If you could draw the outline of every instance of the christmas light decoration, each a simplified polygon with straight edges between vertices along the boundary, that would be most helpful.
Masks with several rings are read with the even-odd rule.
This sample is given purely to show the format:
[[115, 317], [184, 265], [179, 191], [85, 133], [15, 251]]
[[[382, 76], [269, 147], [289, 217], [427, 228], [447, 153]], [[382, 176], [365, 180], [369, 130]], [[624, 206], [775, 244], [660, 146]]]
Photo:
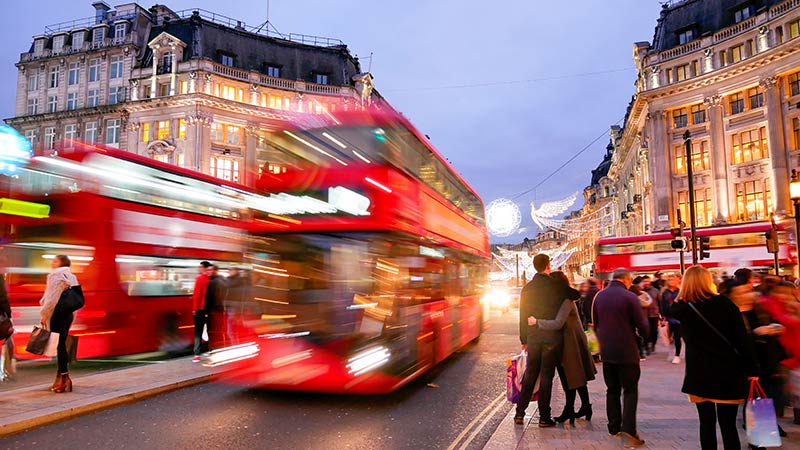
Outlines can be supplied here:
[[489, 203], [486, 209], [486, 217], [487, 227], [490, 233], [499, 237], [505, 237], [513, 235], [519, 228], [521, 221], [521, 214], [519, 208], [513, 201], [506, 199], [498, 199]]

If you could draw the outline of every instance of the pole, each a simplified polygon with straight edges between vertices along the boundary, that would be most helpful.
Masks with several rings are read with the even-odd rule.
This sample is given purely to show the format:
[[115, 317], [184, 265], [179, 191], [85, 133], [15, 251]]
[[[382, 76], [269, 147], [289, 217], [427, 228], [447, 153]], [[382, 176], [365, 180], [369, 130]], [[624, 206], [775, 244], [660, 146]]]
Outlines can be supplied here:
[[688, 198], [689, 204], [688, 208], [690, 217], [690, 222], [692, 253], [692, 264], [696, 266], [698, 259], [696, 233], [695, 195], [694, 194], [693, 171], [692, 148], [689, 129], [682, 135], [685, 140], [685, 150], [688, 181]]
[[779, 245], [776, 245], [779, 243], [777, 225], [776, 227], [774, 212], [771, 218], [772, 234], [775, 245], [775, 253], [773, 253], [774, 258], [775, 274], [776, 276], [780, 276], [779, 271]]
[[519, 275], [519, 255], [518, 253], [514, 256], [516, 256], [516, 282], [515, 286], [518, 287], [519, 287], [520, 284], [518, 283], [520, 282]]
[[[677, 209], [676, 214], [677, 212], [677, 220], [680, 233], [680, 238], [684, 240], [684, 228], [685, 224], [682, 220], [680, 209]], [[685, 272], [685, 259], [684, 250], [683, 247], [679, 252], [680, 270], [682, 277]]]
[[[794, 206], [795, 231], [795, 240], [797, 247], [797, 256], [799, 262], [800, 260], [800, 238], [797, 236], [800, 236], [800, 200], [793, 200]], [[800, 263], [796, 263], [796, 266], [800, 267]], [[800, 277], [800, 275], [797, 276]]]

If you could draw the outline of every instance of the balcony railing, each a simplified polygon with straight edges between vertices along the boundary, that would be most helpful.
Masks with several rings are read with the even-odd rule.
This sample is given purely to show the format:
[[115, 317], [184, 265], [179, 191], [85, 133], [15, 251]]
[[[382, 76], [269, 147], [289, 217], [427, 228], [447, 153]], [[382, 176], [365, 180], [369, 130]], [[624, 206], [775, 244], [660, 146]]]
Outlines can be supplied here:
[[702, 41], [701, 39], [696, 39], [680, 46], [659, 53], [659, 60], [664, 61], [672, 59], [685, 54], [693, 52], [700, 49]]
[[769, 18], [771, 19], [779, 16], [787, 12], [796, 7], [800, 6], [800, 0], [789, 0], [785, 2], [770, 8], [769, 13]]
[[[45, 26], [45, 35], [50, 35], [57, 32], [68, 31], [78, 28], [89, 28], [94, 25], [98, 24], [97, 18], [94, 16], [87, 17]], [[110, 12], [107, 18], [109, 20], [121, 20], [132, 19], [136, 17], [137, 13], [135, 11], [125, 14], [118, 15], [114, 12]], [[100, 23], [106, 23], [107, 19], [99, 22]]]
[[756, 22], [756, 18], [755, 16], [715, 33], [713, 39], [714, 43], [717, 43], [749, 30], [755, 26]]
[[54, 51], [51, 49], [45, 49], [38, 54], [30, 52], [20, 54], [20, 62], [28, 62], [51, 57], [68, 55], [85, 51], [107, 48], [134, 43], [134, 33], [128, 33], [123, 39], [117, 39], [107, 38], [102, 41], [95, 42], [85, 41], [81, 47], [75, 48], [69, 45], [64, 45], [60, 51]]

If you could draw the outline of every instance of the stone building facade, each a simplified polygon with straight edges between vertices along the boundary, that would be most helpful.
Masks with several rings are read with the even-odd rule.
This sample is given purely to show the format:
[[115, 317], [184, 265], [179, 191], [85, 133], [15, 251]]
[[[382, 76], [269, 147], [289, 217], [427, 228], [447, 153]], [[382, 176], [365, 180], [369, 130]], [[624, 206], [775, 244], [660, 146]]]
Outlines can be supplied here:
[[[679, 0], [663, 5], [652, 43], [642, 42], [634, 44], [633, 55], [638, 71], [635, 95], [620, 134], [609, 176], [615, 183], [621, 214], [617, 234], [623, 236], [668, 230], [675, 223], [677, 209], [688, 223], [688, 194], [687, 165], [692, 164], [694, 174], [695, 208], [698, 226], [768, 220], [771, 213], [784, 214], [790, 210], [789, 173], [800, 164], [800, 0]], [[683, 137], [687, 132], [691, 139], [692, 157], [686, 162]]]
[[286, 170], [280, 153], [272, 144], [271, 133], [281, 125], [334, 111], [360, 109], [377, 97], [370, 73], [361, 73], [359, 62], [341, 41], [305, 35], [278, 35], [246, 26], [243, 22], [201, 10], [173, 11], [161, 4], [146, 9], [132, 2], [112, 8], [102, 2], [94, 2], [95, 16], [46, 27], [44, 34], [34, 36], [32, 47], [20, 56], [15, 117], [5, 120], [45, 151], [60, 145], [60, 140], [76, 140], [116, 147], [235, 182], [252, 185], [260, 172]]

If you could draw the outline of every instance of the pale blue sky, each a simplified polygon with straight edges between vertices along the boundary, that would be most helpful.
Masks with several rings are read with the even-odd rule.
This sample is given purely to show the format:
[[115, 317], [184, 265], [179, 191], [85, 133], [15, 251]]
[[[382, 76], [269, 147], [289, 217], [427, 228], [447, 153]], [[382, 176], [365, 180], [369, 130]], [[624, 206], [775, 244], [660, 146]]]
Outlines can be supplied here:
[[[499, 197], [509, 197], [528, 189], [623, 117], [634, 88], [635, 72], [631, 56], [634, 41], [651, 41], [661, 6], [657, 0], [575, 0], [568, 2], [517, 0], [482, 2], [474, 0], [416, 0], [369, 2], [351, 0], [271, 0], [270, 20], [279, 31], [334, 37], [344, 41], [366, 69], [370, 62], [364, 58], [373, 53], [372, 71], [377, 88], [399, 110], [406, 115], [473, 186], [487, 203]], [[18, 55], [28, 49], [33, 35], [42, 33], [46, 25], [94, 15], [90, 0], [5, 1], [0, 25], [0, 118], [13, 116]], [[523, 225], [530, 226], [529, 202], [559, 199], [584, 188], [590, 180], [590, 170], [600, 162], [608, 140], [604, 137], [545, 186], [517, 199], [523, 213]], [[161, 2], [174, 10], [201, 8], [258, 25], [266, 20], [267, 1], [166, 0]], [[541, 80], [456, 89], [452, 86], [509, 82], [522, 80]], [[520, 242], [524, 234], [504, 240]], [[140, 2], [147, 9], [155, 3]], [[108, 2], [112, 7], [125, 2]]]

